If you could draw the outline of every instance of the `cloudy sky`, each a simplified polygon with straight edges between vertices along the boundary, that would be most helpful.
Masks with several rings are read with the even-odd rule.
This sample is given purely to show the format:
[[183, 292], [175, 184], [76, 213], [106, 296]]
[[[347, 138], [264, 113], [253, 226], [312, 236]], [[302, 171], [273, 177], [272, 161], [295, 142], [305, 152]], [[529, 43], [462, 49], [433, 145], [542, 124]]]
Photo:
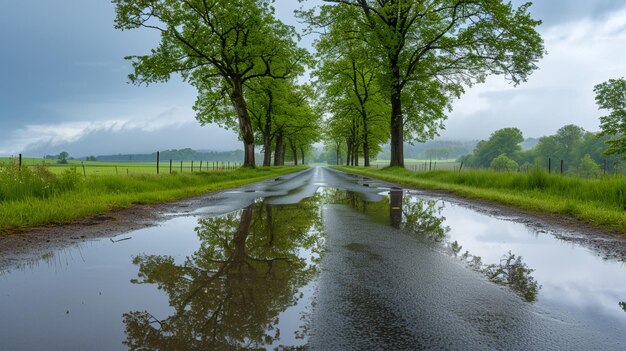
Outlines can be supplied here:
[[[21, 152], [34, 157], [66, 151], [77, 157], [94, 154], [130, 153], [189, 147], [199, 149], [227, 150], [241, 148], [235, 134], [213, 126], [199, 127], [191, 108], [195, 99], [195, 90], [176, 79], [167, 83], [141, 87], [126, 84], [130, 66], [122, 57], [128, 55], [145, 53], [158, 43], [158, 35], [149, 31], [118, 31], [113, 28], [114, 8], [108, 0], [32, 0], [3, 2], [0, 14], [0, 41], [3, 45], [0, 61], [0, 157]], [[472, 139], [485, 138], [496, 129], [513, 126], [520, 128], [528, 138], [554, 133], [561, 126], [572, 123], [593, 131], [598, 130], [598, 118], [601, 114], [594, 105], [593, 86], [608, 79], [626, 76], [626, 1], [619, 0], [536, 0], [532, 8], [533, 15], [544, 22], [540, 29], [545, 41], [548, 54], [539, 64], [540, 68], [527, 83], [517, 87], [508, 86], [501, 78], [494, 77], [485, 84], [472, 88], [455, 106], [442, 137], [448, 139]], [[289, 24], [298, 25], [291, 12], [300, 5], [294, 0], [276, 0], [277, 16]], [[300, 45], [310, 47], [311, 38], [305, 38]], [[309, 5], [320, 0], [308, 0]]]

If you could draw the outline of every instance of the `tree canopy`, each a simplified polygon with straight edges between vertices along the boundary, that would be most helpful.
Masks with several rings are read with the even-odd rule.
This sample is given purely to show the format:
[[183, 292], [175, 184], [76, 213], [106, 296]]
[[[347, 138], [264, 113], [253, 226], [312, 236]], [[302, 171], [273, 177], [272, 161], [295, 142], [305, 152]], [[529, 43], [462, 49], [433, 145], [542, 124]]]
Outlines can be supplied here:
[[192, 0], [180, 1], [158, 0], [112, 0], [116, 7], [115, 27], [122, 30], [144, 28], [158, 31], [161, 35], [160, 44], [147, 55], [126, 57], [133, 62], [134, 73], [129, 76], [131, 82], [139, 84], [168, 81], [172, 74], [180, 74], [184, 80], [196, 87], [198, 94], [195, 110], [199, 121], [203, 124], [214, 122], [229, 127], [236, 127], [244, 144], [244, 166], [254, 167], [254, 132], [247, 106], [244, 85], [250, 81], [267, 77], [282, 79], [295, 76], [303, 70], [302, 64], [309, 58], [306, 51], [297, 47], [295, 42], [296, 34], [292, 27], [287, 26], [275, 18], [270, 0]]
[[352, 30], [368, 49], [371, 55], [370, 64], [381, 69], [380, 83], [388, 98], [390, 108], [391, 166], [403, 166], [403, 141], [434, 136], [443, 126], [442, 122], [451, 106], [452, 99], [461, 95], [465, 87], [481, 82], [490, 74], [504, 75], [508, 80], [515, 84], [525, 81], [530, 73], [536, 69], [535, 62], [544, 54], [543, 41], [535, 29], [541, 22], [532, 19], [528, 12], [529, 2], [517, 8], [501, 0], [435, 0], [431, 1], [367, 0], [324, 0], [334, 5], [323, 5], [318, 13], [312, 11], [302, 14], [313, 26], [326, 27], [342, 18], [336, 17], [343, 11], [335, 11], [333, 7], [351, 8], [355, 25]]
[[601, 123], [600, 127], [602, 131], [601, 135], [612, 137], [605, 142], [610, 146], [605, 153], [608, 155], [624, 155], [623, 158], [626, 158], [626, 79], [621, 78], [619, 79], [613, 79], [595, 86], [594, 91], [596, 95], [596, 102], [600, 109], [608, 110], [610, 114], [600, 118]]

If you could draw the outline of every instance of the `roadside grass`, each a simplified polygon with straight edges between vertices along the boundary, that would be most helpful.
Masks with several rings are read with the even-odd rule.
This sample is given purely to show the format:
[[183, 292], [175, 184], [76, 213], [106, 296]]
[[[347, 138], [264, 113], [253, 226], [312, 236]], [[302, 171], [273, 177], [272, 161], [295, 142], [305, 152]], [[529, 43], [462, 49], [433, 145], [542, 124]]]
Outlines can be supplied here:
[[20, 171], [15, 163], [0, 166], [0, 235], [39, 226], [70, 223], [79, 219], [108, 212], [113, 209], [129, 207], [133, 204], [151, 204], [175, 201], [213, 191], [236, 187], [305, 169], [305, 166], [295, 167], [291, 166], [250, 169], [241, 169], [170, 175], [134, 175], [126, 176], [102, 175], [85, 177], [75, 169], [66, 169], [62, 174], [55, 174], [46, 167], [24, 168]]
[[626, 238], [626, 176], [609, 176], [598, 179], [586, 179], [551, 175], [542, 170], [518, 173], [508, 173], [483, 170], [472, 170], [460, 172], [447, 171], [415, 172], [401, 168], [370, 169], [340, 166], [335, 168], [350, 173], [376, 178], [417, 188], [439, 190], [445, 190], [464, 197], [490, 200], [532, 211], [576, 217], [589, 223], [615, 230], [615, 236]]

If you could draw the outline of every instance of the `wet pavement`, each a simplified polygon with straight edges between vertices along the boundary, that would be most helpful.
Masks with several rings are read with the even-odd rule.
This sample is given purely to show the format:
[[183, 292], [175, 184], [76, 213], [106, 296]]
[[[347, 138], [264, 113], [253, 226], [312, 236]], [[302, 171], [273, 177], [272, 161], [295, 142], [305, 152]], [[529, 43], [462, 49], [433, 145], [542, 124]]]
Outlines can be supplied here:
[[565, 233], [557, 227], [540, 229], [505, 216], [495, 216], [420, 192], [402, 190], [392, 185], [320, 167], [215, 195], [207, 204], [187, 214], [171, 213], [158, 226], [130, 232], [111, 239], [94, 240], [63, 250], [53, 251], [0, 272], [0, 350], [117, 350], [121, 349], [164, 350], [303, 349], [321, 350], [518, 349], [565, 350], [626, 349], [626, 266], [618, 260], [607, 259], [589, 247], [559, 238]]

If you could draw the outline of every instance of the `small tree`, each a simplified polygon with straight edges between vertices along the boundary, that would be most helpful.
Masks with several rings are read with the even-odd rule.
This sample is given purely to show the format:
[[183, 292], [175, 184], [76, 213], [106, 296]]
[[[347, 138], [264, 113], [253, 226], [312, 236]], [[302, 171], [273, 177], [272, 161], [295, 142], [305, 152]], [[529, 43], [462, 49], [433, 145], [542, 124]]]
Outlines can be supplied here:
[[600, 167], [593, 159], [589, 154], [586, 154], [581, 160], [577, 168], [572, 172], [570, 174], [580, 177], [587, 178], [595, 178], [600, 176], [602, 172]]
[[504, 171], [511, 172], [516, 170], [520, 167], [517, 162], [511, 159], [504, 153], [497, 157], [492, 160], [490, 166], [493, 169], [497, 171]]
[[60, 164], [66, 164], [68, 163], [67, 158], [68, 160], [69, 155], [66, 151], [62, 152], [57, 156], [57, 163]]
[[608, 148], [605, 152], [606, 155], [624, 155], [626, 159], [626, 81], [623, 77], [619, 79], [613, 79], [595, 86], [594, 91], [596, 94], [596, 102], [600, 109], [605, 109], [610, 111], [609, 115], [600, 118], [601, 124], [601, 131], [600, 136], [610, 136], [613, 138], [606, 141]]

